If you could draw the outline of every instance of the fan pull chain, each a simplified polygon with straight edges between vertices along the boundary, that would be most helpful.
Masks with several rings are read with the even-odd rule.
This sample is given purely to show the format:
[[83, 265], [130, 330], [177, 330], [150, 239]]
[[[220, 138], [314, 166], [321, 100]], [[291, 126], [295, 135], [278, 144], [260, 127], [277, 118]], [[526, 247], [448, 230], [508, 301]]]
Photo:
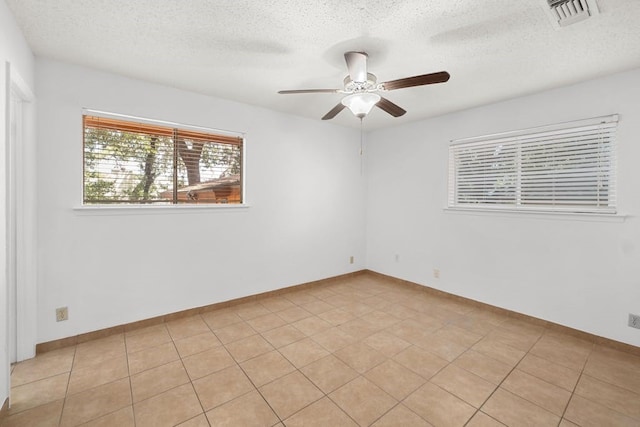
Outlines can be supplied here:
[[364, 168], [363, 147], [363, 117], [360, 117], [360, 157], [361, 169], [360, 171], [362, 176], [364, 172]]

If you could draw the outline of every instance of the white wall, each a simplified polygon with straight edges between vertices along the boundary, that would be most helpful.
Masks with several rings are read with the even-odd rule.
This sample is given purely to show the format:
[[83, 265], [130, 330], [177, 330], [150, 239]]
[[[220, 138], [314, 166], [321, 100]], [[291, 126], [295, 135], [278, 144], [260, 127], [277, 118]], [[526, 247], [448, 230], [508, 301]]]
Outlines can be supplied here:
[[[393, 128], [373, 132], [367, 138], [367, 267], [376, 271], [627, 343], [640, 346], [640, 331], [627, 326], [628, 312], [640, 314], [640, 184], [640, 69], [562, 88]], [[447, 147], [450, 140], [604, 115], [620, 113], [618, 136], [618, 191], [620, 212], [628, 216], [624, 222], [602, 222], [514, 215], [508, 216], [456, 214], [443, 212], [447, 198]], [[433, 278], [433, 268], [440, 268], [440, 279]]]
[[[364, 268], [364, 178], [360, 175], [359, 132], [314, 120], [309, 120], [48, 60], [38, 59], [36, 81], [38, 97], [39, 268], [38, 343], [50, 340], [355, 271]], [[80, 210], [82, 193], [82, 107], [247, 133], [246, 198], [251, 207], [244, 209], [181, 210], [159, 213], [151, 211], [105, 215]], [[55, 307], [69, 306], [69, 321], [55, 323]], [[348, 264], [350, 255], [355, 256], [355, 264]]]
[[6, 182], [6, 149], [8, 141], [8, 116], [7, 105], [9, 94], [7, 90], [7, 69], [19, 74], [28, 87], [33, 87], [34, 58], [4, 0], [0, 0], [0, 140], [2, 144], [0, 151], [0, 240], [0, 292], [0, 335], [1, 339], [0, 362], [0, 405], [2, 405], [9, 394], [9, 356], [8, 351], [9, 323], [8, 286], [6, 278], [7, 271], [6, 256], [7, 233], [6, 226], [7, 193]]

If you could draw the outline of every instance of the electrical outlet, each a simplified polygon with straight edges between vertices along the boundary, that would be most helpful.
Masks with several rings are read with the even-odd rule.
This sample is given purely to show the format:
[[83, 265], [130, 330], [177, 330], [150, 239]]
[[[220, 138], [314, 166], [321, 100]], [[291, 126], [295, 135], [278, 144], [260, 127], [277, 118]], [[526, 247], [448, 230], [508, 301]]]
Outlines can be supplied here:
[[350, 264], [354, 264], [354, 256], [350, 256]]
[[635, 315], [630, 313], [629, 315], [628, 326], [634, 328], [640, 329], [640, 315]]
[[438, 269], [433, 269], [433, 277], [437, 279], [440, 278], [440, 270]]
[[399, 254], [396, 254], [395, 257], [395, 262], [399, 262], [400, 261], [400, 257]]
[[56, 320], [57, 322], [64, 321], [68, 320], [68, 308], [66, 307], [56, 308]]

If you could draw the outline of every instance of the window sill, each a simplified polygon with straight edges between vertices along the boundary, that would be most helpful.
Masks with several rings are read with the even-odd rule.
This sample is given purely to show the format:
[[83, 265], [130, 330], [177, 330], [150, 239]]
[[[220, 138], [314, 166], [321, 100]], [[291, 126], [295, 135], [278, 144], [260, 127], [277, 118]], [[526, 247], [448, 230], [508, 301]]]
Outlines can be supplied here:
[[444, 208], [443, 211], [448, 214], [457, 214], [483, 216], [506, 217], [523, 217], [539, 219], [579, 221], [608, 222], [616, 222], [620, 223], [625, 221], [628, 215], [615, 214], [593, 213], [557, 212], [529, 211], [521, 210], [497, 209], [467, 208]]
[[122, 205], [86, 205], [75, 207], [72, 210], [79, 215], [150, 215], [157, 214], [179, 214], [228, 211], [248, 209], [251, 206], [247, 204], [205, 204], [201, 205], [163, 205], [159, 206], [149, 205], [138, 205], [134, 206]]

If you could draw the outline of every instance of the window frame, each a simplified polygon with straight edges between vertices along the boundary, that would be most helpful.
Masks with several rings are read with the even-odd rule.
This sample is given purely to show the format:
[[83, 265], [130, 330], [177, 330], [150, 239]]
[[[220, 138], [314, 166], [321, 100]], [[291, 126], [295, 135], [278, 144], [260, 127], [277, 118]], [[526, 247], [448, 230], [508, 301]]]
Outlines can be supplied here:
[[[616, 135], [619, 118], [618, 114], [536, 127], [525, 129], [454, 140], [450, 141], [448, 147], [448, 178], [446, 211], [474, 213], [483, 212], [490, 215], [495, 213], [514, 214], [555, 215], [589, 217], [613, 217], [620, 216], [618, 210], [617, 187], [617, 146]], [[531, 206], [522, 203], [522, 179], [523, 155], [522, 141], [547, 132], [557, 137], [563, 131], [569, 131], [591, 126], [613, 127], [607, 140], [608, 148], [610, 154], [607, 167], [602, 169], [608, 172], [607, 187], [608, 194], [606, 206], [598, 206], [599, 202], [581, 207], [577, 204], [571, 206], [553, 205], [541, 206], [542, 204]], [[458, 199], [458, 181], [459, 177], [456, 162], [456, 149], [473, 146], [485, 148], [506, 140], [511, 141], [509, 148], [513, 148], [517, 151], [514, 155], [515, 161], [515, 178], [513, 202], [509, 203], [480, 203], [480, 196], [477, 203], [461, 203]]]
[[[188, 210], [199, 211], [208, 209], [231, 210], [249, 207], [247, 202], [246, 179], [247, 138], [245, 132], [231, 131], [170, 121], [154, 119], [87, 108], [83, 108], [81, 118], [82, 140], [82, 170], [80, 199], [80, 205], [73, 209], [77, 211], [94, 212], [105, 214], [133, 213], [140, 211], [153, 211], [159, 213], [180, 210]], [[85, 197], [85, 170], [86, 166], [85, 151], [85, 116], [91, 116], [101, 118], [132, 122], [136, 124], [176, 129], [185, 132], [195, 132], [212, 134], [224, 137], [238, 138], [240, 142], [240, 172], [239, 176], [240, 192], [240, 203], [201, 202], [197, 203], [180, 202], [179, 200], [170, 200], [166, 203], [154, 202], [135, 201], [128, 203], [124, 202], [102, 203], [87, 203]], [[174, 188], [174, 195], [178, 192]]]

